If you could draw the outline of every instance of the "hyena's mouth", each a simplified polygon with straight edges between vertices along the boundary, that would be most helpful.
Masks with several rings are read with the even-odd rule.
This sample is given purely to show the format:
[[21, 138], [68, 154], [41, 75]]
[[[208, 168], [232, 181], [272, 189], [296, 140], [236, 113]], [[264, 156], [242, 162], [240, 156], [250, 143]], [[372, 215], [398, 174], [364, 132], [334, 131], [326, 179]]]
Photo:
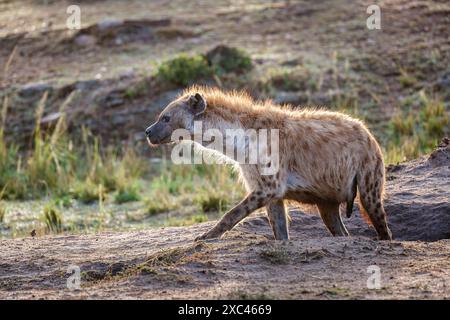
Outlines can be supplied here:
[[171, 134], [170, 134], [160, 139], [159, 139], [156, 141], [152, 141], [152, 139], [148, 136], [146, 137], [147, 139], [148, 144], [152, 147], [155, 147], [162, 144], [172, 143]]

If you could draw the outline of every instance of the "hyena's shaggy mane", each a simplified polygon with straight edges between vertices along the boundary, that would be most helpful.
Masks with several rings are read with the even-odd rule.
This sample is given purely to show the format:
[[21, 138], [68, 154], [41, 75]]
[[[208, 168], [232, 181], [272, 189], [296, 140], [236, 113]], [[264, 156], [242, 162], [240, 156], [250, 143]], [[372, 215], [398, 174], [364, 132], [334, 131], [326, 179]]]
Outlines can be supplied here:
[[258, 118], [276, 122], [285, 120], [286, 118], [299, 119], [309, 119], [326, 120], [328, 119], [352, 121], [366, 127], [361, 121], [353, 118], [348, 115], [327, 110], [319, 106], [313, 107], [295, 106], [288, 104], [275, 104], [271, 99], [259, 100], [255, 99], [244, 90], [238, 90], [224, 91], [216, 87], [211, 87], [195, 85], [184, 90], [178, 97], [179, 99], [199, 93], [205, 98], [209, 110], [220, 116], [225, 120], [235, 119], [237, 114], [245, 123], [245, 117]]

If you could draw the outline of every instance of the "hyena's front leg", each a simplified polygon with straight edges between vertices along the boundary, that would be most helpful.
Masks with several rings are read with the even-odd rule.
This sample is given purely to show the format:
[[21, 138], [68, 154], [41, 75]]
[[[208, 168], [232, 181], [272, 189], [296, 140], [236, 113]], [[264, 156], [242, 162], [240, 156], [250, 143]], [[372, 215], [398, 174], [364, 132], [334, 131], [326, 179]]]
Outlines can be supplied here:
[[267, 212], [269, 220], [273, 230], [274, 236], [276, 240], [288, 240], [289, 238], [288, 227], [288, 223], [286, 211], [283, 200], [281, 199], [277, 199], [271, 201], [266, 207]]
[[268, 204], [271, 200], [273, 196], [272, 194], [268, 194], [261, 191], [252, 192], [244, 199], [237, 205], [225, 214], [219, 222], [210, 230], [201, 236], [197, 237], [195, 240], [200, 240], [218, 238], [227, 231], [232, 229], [235, 225], [247, 216], [252, 212]]

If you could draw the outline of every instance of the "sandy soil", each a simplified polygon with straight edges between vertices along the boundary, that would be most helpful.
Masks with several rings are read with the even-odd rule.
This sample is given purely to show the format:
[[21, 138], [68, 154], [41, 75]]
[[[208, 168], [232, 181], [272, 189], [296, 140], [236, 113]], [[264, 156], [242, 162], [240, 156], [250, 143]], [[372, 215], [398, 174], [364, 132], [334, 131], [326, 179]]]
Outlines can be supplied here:
[[[194, 243], [193, 239], [212, 226], [212, 221], [190, 227], [173, 227], [123, 233], [106, 233], [77, 236], [53, 236], [0, 241], [0, 299], [55, 299], [59, 298], [82, 299], [179, 299], [227, 298], [250, 299], [257, 298], [282, 299], [450, 299], [450, 204], [448, 192], [450, 188], [450, 146], [447, 141], [430, 156], [388, 168], [388, 178], [386, 208], [395, 240], [391, 242], [375, 240], [375, 233], [362, 219], [356, 209], [353, 216], [344, 220], [352, 236], [347, 238], [331, 238], [318, 216], [292, 209], [291, 240], [283, 242], [274, 241], [266, 218], [260, 213], [248, 218], [221, 239]], [[80, 266], [81, 289], [69, 290], [66, 285], [70, 275], [66, 273], [70, 265]], [[369, 277], [368, 268], [374, 265], [380, 267], [381, 285], [380, 289], [369, 289], [366, 284]]]

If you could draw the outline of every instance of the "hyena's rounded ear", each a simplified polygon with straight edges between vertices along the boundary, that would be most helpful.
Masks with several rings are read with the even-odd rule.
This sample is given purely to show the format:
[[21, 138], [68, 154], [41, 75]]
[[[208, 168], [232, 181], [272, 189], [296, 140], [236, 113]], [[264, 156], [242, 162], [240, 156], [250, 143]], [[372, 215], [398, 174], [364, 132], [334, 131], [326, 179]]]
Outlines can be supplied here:
[[195, 95], [191, 95], [189, 98], [188, 103], [189, 107], [195, 116], [202, 114], [206, 109], [207, 105], [206, 101], [204, 98], [200, 93], [196, 93]]

